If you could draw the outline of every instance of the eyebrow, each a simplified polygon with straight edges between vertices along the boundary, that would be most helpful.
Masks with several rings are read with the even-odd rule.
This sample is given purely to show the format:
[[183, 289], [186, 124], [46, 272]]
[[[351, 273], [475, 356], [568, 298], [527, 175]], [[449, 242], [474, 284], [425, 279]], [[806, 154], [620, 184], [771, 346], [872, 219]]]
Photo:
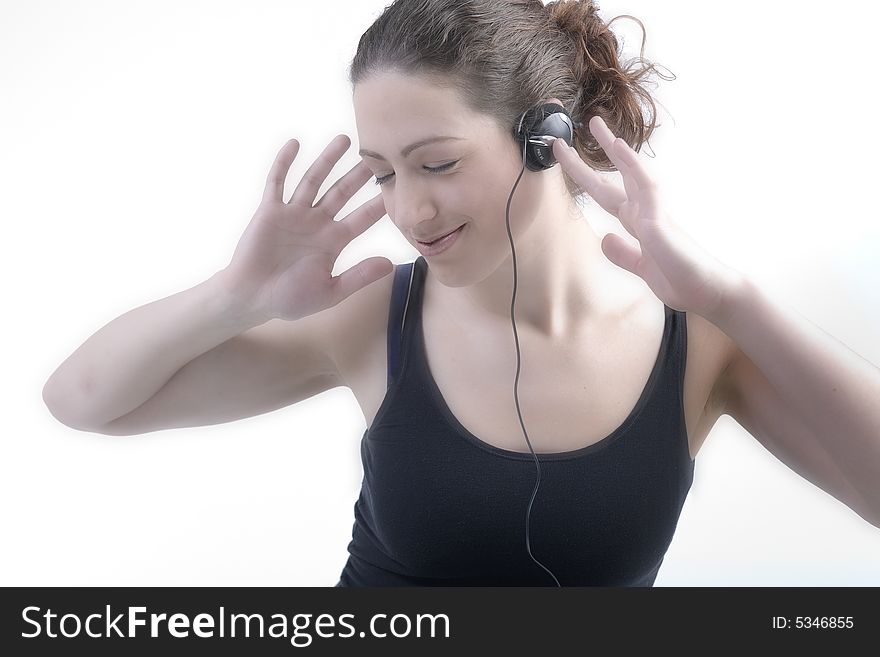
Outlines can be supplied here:
[[[461, 140], [464, 138], [460, 138], [451, 136], [433, 136], [421, 140], [409, 145], [402, 149], [401, 154], [405, 159], [414, 150], [420, 147], [436, 142], [452, 140]], [[358, 155], [367, 156], [380, 160], [387, 161], [383, 156], [375, 152], [365, 149], [361, 149]]]

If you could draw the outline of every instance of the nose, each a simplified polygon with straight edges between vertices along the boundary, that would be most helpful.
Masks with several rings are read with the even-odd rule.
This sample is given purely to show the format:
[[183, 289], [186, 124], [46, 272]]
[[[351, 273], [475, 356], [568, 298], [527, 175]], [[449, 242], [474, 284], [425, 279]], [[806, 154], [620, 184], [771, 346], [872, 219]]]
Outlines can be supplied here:
[[[421, 234], [427, 233], [424, 227], [435, 222], [433, 220], [437, 213], [435, 205], [424, 187], [417, 182], [402, 182], [396, 179], [393, 191], [389, 190], [385, 200], [386, 209], [392, 220], [405, 235], [410, 236], [414, 233]], [[415, 226], [422, 225], [423, 231], [414, 230]]]

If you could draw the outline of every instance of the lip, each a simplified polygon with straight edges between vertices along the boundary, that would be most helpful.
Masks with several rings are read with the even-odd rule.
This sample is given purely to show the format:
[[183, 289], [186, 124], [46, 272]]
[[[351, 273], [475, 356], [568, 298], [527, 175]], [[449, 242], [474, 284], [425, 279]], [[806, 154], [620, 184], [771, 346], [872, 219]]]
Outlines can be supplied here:
[[463, 229], [466, 224], [462, 224], [461, 226], [438, 241], [431, 245], [426, 245], [416, 240], [416, 247], [421, 254], [425, 256], [430, 256], [437, 255], [445, 251], [452, 246], [463, 231]]

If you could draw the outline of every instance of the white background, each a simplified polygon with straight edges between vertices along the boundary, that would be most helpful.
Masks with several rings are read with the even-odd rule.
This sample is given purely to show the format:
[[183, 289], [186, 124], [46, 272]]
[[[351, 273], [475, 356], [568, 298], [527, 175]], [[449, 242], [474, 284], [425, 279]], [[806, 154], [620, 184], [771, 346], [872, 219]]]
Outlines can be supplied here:
[[[42, 403], [41, 388], [55, 368], [95, 331], [126, 311], [191, 287], [226, 265], [260, 198], [266, 174], [279, 147], [293, 136], [303, 145], [287, 182], [286, 199], [306, 168], [335, 134], [348, 133], [353, 143], [322, 192], [360, 158], [346, 69], [360, 37], [386, 2], [73, 1], [0, 2], [0, 215], [3, 219], [4, 415], [0, 524], [4, 527], [0, 581], [5, 585], [334, 585], [345, 562], [361, 478], [359, 443], [366, 425], [350, 390], [337, 388], [294, 406], [229, 424], [116, 437], [76, 431], [57, 422]], [[880, 10], [865, 2], [776, 2], [750, 6], [672, 1], [602, 1], [600, 15], [633, 14], [647, 29], [646, 57], [672, 70], [678, 80], [658, 83], [659, 121], [649, 164], [677, 221], [717, 257], [751, 275], [767, 289], [874, 364], [880, 364], [876, 192], [876, 110], [872, 72]], [[782, 464], [728, 416], [718, 422], [697, 458], [695, 480], [656, 586], [880, 585], [880, 530]], [[343, 251], [334, 274], [373, 254], [404, 263], [418, 256], [386, 217]], [[642, 32], [632, 20], [613, 24], [629, 56], [637, 54]], [[343, 211], [343, 215], [377, 192], [368, 183]]]

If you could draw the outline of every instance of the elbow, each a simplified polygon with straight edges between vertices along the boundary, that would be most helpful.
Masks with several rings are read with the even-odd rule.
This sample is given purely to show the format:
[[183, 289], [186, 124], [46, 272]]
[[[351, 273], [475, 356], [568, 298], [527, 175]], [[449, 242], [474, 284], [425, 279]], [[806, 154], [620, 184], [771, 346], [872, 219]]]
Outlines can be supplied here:
[[880, 490], [877, 486], [873, 486], [872, 490], [868, 491], [851, 487], [851, 496], [847, 499], [840, 498], [850, 509], [864, 520], [876, 528], [880, 529]]
[[69, 399], [70, 395], [64, 394], [51, 385], [51, 378], [44, 386], [42, 390], [42, 399], [44, 404], [51, 415], [59, 422], [69, 428], [81, 431], [95, 433], [102, 433], [99, 429], [92, 425], [81, 421], [81, 418], [76, 417], [75, 410], [76, 404], [72, 404]]
[[866, 512], [856, 511], [861, 517], [876, 528], [880, 529], [880, 501], [876, 497], [871, 501], [869, 506], [863, 507], [870, 510]]
[[42, 390], [42, 399], [44, 404], [51, 415], [63, 425], [71, 426], [67, 419], [67, 413], [62, 410], [62, 406], [60, 402], [61, 397], [55, 389], [51, 387], [51, 378], [44, 386]]

